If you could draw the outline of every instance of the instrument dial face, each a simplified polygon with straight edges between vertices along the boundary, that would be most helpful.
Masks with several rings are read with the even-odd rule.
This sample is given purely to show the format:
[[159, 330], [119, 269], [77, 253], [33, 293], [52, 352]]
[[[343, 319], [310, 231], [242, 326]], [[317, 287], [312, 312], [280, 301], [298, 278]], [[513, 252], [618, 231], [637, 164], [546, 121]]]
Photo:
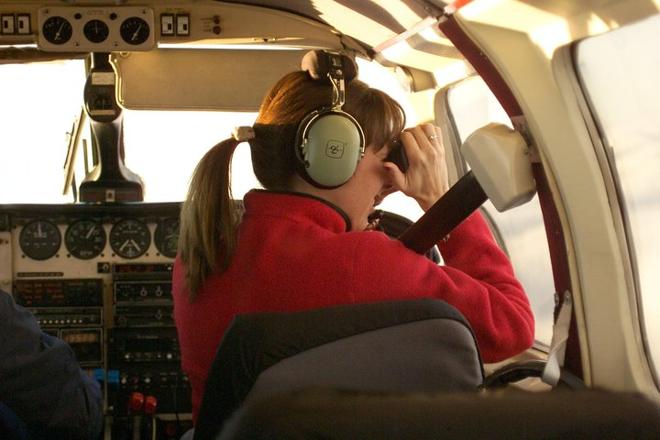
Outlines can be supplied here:
[[124, 41], [133, 45], [138, 45], [144, 43], [149, 38], [150, 30], [148, 23], [140, 17], [130, 17], [123, 21], [120, 27], [120, 33]]
[[42, 32], [45, 39], [50, 43], [58, 45], [63, 44], [69, 41], [72, 35], [72, 25], [68, 20], [60, 16], [54, 16], [47, 19], [42, 26]]
[[115, 224], [110, 231], [110, 245], [114, 252], [119, 256], [128, 259], [134, 259], [139, 257], [147, 251], [151, 242], [151, 237], [150, 232], [146, 224], [141, 221], [134, 219], [124, 219]]
[[155, 235], [154, 239], [156, 247], [161, 254], [172, 259], [176, 257], [179, 232], [179, 218], [167, 218], [159, 223], [155, 231]]
[[101, 254], [106, 244], [106, 234], [102, 225], [92, 220], [79, 220], [70, 225], [65, 234], [65, 244], [67, 249], [70, 254], [77, 258], [85, 260], [94, 258]]
[[96, 19], [88, 21], [84, 26], [83, 31], [86, 38], [90, 41], [94, 43], [100, 43], [106, 40], [109, 34], [109, 28], [103, 21]]
[[41, 220], [34, 220], [26, 225], [21, 231], [19, 237], [19, 244], [24, 254], [30, 258], [37, 260], [45, 260], [54, 256], [59, 250], [61, 243], [61, 234], [57, 226], [49, 221]]

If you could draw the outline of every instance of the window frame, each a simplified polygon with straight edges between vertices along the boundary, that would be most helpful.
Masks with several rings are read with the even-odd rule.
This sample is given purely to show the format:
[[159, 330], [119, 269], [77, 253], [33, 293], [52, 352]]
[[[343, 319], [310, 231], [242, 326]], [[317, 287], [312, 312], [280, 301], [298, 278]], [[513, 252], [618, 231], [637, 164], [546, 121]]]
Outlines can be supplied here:
[[557, 58], [563, 58], [563, 63], [569, 65], [568, 74], [577, 105], [581, 114], [604, 180], [612, 217], [623, 260], [626, 267], [625, 274], [631, 317], [640, 341], [642, 350], [657, 391], [660, 391], [660, 369], [656, 367], [660, 359], [654, 361], [646, 329], [639, 272], [634, 240], [629, 217], [625, 204], [625, 196], [616, 164], [616, 160], [613, 149], [608, 147], [607, 138], [604, 128], [596, 112], [595, 106], [588, 92], [585, 80], [579, 69], [578, 60], [579, 45], [590, 38], [596, 38], [602, 35], [595, 35], [575, 41], [557, 50]]
[[[462, 143], [459, 129], [450, 105], [449, 94], [451, 89], [465, 82], [481, 77], [476, 73], [467, 77], [449, 84], [440, 89], [437, 93], [435, 101], [436, 121], [450, 132], [443, 136], [445, 142], [446, 150], [448, 158], [448, 167], [453, 168], [456, 174], [455, 180], [450, 179], [450, 183], [453, 184], [469, 171], [469, 166], [460, 152], [460, 147]], [[490, 228], [496, 241], [511, 260], [511, 255], [509, 247], [496, 218], [485, 206], [481, 206], [479, 209]], [[550, 274], [549, 284], [547, 294], [552, 296], [553, 304], [555, 292], [554, 280], [552, 276], [552, 261], [550, 257], [545, 228], [545, 219], [539, 207], [539, 218], [543, 227], [544, 241], [548, 254], [548, 270]], [[535, 336], [534, 349], [544, 353], [549, 353], [552, 334], [551, 328], [550, 340], [542, 341]], [[554, 324], [554, 313], [550, 318]], [[536, 298], [543, 299], [542, 294]]]

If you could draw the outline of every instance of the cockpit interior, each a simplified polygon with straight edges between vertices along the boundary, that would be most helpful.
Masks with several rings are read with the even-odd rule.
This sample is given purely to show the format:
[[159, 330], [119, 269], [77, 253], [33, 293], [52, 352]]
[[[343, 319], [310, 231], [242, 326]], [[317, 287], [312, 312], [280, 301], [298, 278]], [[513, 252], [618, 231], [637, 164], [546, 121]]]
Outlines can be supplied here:
[[[104, 419], [102, 439], [192, 439], [191, 386], [183, 370], [173, 313], [172, 272], [179, 242], [180, 212], [194, 168], [207, 149], [231, 136], [233, 128], [252, 125], [267, 90], [285, 73], [300, 70], [302, 56], [313, 49], [340, 52], [356, 60], [361, 81], [387, 92], [404, 108], [408, 127], [428, 122], [441, 128], [452, 197], [431, 216], [400, 192], [387, 197], [380, 206], [384, 233], [420, 244], [420, 251], [440, 265], [443, 257], [433, 245], [475, 209], [480, 209], [528, 295], [535, 320], [535, 344], [520, 355], [497, 364], [476, 365], [475, 374], [495, 388], [514, 388], [530, 394], [556, 392], [542, 378], [549, 361], [561, 369], [561, 387], [577, 390], [596, 389], [614, 393], [637, 393], [649, 402], [638, 414], [647, 431], [590, 431], [615, 438], [654, 438], [660, 431], [660, 311], [658, 267], [660, 242], [655, 226], [660, 216], [660, 188], [657, 183], [660, 101], [659, 2], [655, 0], [599, 0], [584, 2], [533, 0], [297, 0], [142, 0], [85, 0], [0, 0], [0, 289], [33, 314], [43, 332], [67, 342], [84, 372], [101, 384]], [[309, 421], [315, 428], [336, 417], [336, 431], [316, 431], [333, 438], [438, 438], [431, 418], [411, 423], [406, 434], [369, 417], [383, 402], [369, 399], [353, 413], [365, 431], [348, 429], [342, 422], [352, 412], [345, 407], [328, 409], [333, 396], [312, 394], [308, 401], [273, 400], [273, 406], [256, 407], [231, 438], [302, 438], [251, 418], [275, 407], [295, 411], [318, 407], [319, 420]], [[249, 148], [240, 143], [232, 162], [232, 193], [239, 204], [248, 190], [262, 186], [253, 174]], [[427, 402], [396, 396], [387, 401], [385, 415], [444, 412], [453, 406], [445, 401]], [[501, 429], [506, 435], [525, 437], [543, 433], [524, 426], [526, 396], [510, 409], [519, 422]], [[498, 416], [459, 397], [456, 406], [490, 415], [490, 430], [460, 431], [471, 439], [499, 430]], [[563, 400], [554, 396], [538, 408], [557, 427]], [[608, 409], [614, 395], [595, 416], [594, 426], [613, 412]], [[570, 426], [563, 433], [549, 429], [553, 438], [578, 438]], [[593, 403], [576, 391], [575, 408]], [[571, 419], [577, 426], [590, 416], [578, 411]], [[456, 419], [447, 426], [469, 426], [467, 419]], [[444, 219], [447, 230], [433, 232]], [[258, 437], [271, 429], [275, 437]]]

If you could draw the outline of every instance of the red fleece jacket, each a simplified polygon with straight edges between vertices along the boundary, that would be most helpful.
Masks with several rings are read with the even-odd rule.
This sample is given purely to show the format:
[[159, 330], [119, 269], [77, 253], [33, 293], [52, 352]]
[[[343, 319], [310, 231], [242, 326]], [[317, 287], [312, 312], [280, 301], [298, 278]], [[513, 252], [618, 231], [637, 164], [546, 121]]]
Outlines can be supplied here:
[[219, 343], [230, 321], [237, 314], [265, 311], [296, 311], [340, 304], [428, 297], [440, 298], [455, 306], [466, 318], [474, 330], [484, 361], [493, 362], [515, 355], [531, 346], [534, 334], [534, 321], [528, 300], [505, 255], [496, 244], [480, 213], [473, 214], [453, 231], [449, 240], [438, 244], [446, 265], [440, 266], [404, 247], [399, 241], [390, 239], [382, 232], [348, 232], [347, 218], [335, 208], [317, 199], [300, 195], [252, 191], [245, 196], [245, 213], [239, 228], [238, 246], [227, 272], [213, 274], [207, 279], [194, 302], [189, 303], [184, 268], [180, 260], [176, 259], [173, 276], [173, 294], [183, 369], [188, 374], [192, 387], [193, 415], [195, 419], [200, 406], [207, 375]]

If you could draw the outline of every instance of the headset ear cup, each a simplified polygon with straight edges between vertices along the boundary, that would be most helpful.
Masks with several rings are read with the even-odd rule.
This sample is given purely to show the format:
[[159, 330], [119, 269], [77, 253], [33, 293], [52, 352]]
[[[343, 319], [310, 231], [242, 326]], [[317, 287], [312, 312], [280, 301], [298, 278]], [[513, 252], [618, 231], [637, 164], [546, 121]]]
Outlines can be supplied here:
[[358, 163], [364, 153], [364, 135], [361, 128], [355, 119], [345, 112], [334, 110], [327, 110], [311, 114], [301, 122], [297, 152], [304, 177], [310, 183], [321, 188], [335, 188], [347, 182], [354, 173]]
[[307, 173], [308, 163], [305, 156], [308, 148], [307, 137], [307, 132], [311, 122], [313, 120], [319, 115], [320, 111], [317, 110], [310, 113], [304, 118], [298, 126], [295, 144], [295, 154], [297, 159], [296, 168], [297, 174], [313, 186], [319, 186]]

